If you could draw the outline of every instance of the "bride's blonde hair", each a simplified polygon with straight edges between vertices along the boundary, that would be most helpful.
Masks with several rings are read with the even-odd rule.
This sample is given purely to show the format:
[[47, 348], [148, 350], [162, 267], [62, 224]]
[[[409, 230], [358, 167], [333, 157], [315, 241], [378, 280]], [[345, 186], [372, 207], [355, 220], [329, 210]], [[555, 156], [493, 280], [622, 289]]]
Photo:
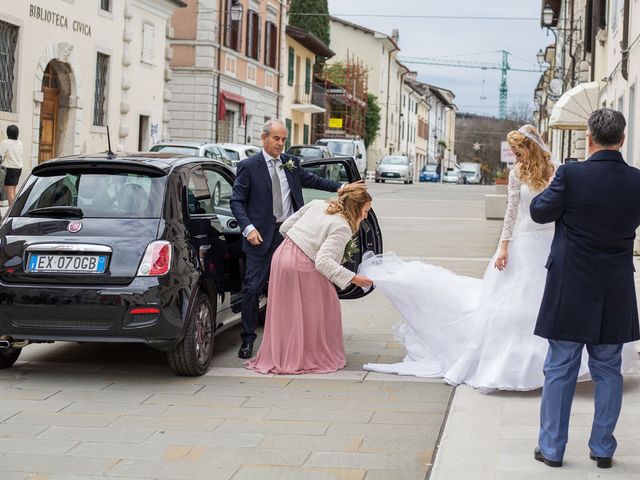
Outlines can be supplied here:
[[326, 213], [331, 214], [342, 214], [350, 225], [352, 232], [357, 232], [359, 228], [362, 211], [366, 204], [372, 201], [372, 198], [364, 185], [345, 185], [340, 191], [337, 198], [328, 202]]
[[[547, 187], [549, 179], [553, 175], [554, 167], [551, 161], [551, 154], [543, 149], [534, 141], [515, 129], [507, 134], [507, 140], [509, 144], [515, 152], [519, 160], [516, 164], [515, 168], [520, 180], [528, 185], [535, 191], [540, 191]], [[526, 132], [539, 139], [540, 135], [534, 125], [525, 125]]]

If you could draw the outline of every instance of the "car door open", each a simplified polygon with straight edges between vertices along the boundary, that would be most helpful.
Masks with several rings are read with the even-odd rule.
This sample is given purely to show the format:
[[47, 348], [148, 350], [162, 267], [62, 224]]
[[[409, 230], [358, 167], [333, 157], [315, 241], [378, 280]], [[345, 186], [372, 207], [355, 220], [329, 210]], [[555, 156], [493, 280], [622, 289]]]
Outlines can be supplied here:
[[[311, 160], [304, 163], [304, 169], [321, 177], [344, 183], [351, 183], [361, 179], [357, 166], [353, 159], [349, 157], [335, 157], [330, 159]], [[367, 217], [361, 224], [357, 237], [358, 250], [352, 257], [352, 261], [343, 265], [356, 273], [365, 253], [370, 252], [376, 255], [382, 254], [383, 250], [382, 234], [374, 211], [371, 209]], [[331, 199], [336, 198], [336, 193], [303, 188], [303, 195], [305, 203], [315, 199]], [[352, 284], [344, 290], [338, 290], [340, 299], [354, 299], [363, 297], [371, 291], [365, 292], [359, 287]]]

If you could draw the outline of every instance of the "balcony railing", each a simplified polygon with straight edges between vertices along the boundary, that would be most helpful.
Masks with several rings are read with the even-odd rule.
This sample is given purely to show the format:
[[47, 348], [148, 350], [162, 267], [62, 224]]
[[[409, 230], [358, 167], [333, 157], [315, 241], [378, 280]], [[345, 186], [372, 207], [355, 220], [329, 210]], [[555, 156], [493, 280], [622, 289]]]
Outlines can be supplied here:
[[303, 85], [294, 85], [294, 103], [304, 105], [315, 105], [322, 108], [325, 108], [325, 92], [323, 87], [317, 84]]

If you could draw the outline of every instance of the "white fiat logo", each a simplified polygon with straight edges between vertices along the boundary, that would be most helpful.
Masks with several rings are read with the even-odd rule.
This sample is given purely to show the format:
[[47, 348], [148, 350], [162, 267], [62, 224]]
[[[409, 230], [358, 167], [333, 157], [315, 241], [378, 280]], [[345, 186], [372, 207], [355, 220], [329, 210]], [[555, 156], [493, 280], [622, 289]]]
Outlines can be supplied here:
[[76, 233], [81, 230], [82, 226], [82, 223], [80, 222], [75, 222], [75, 221], [69, 223], [67, 228], [70, 233]]

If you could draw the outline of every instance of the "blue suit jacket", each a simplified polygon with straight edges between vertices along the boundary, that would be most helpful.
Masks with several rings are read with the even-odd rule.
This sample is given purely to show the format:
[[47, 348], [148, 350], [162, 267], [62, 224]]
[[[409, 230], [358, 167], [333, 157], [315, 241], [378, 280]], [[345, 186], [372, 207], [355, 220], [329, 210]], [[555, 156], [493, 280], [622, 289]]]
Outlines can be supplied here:
[[[236, 177], [230, 202], [231, 209], [242, 230], [253, 224], [262, 237], [263, 241], [259, 246], [252, 246], [245, 238], [243, 242], [243, 249], [247, 254], [264, 255], [270, 248], [275, 230], [275, 218], [273, 214], [272, 182], [264, 156], [261, 152], [238, 163]], [[282, 153], [280, 157], [283, 164], [292, 159], [296, 167], [291, 170], [284, 168], [291, 194], [292, 205], [295, 211], [299, 210], [304, 204], [302, 191], [303, 187], [332, 192], [336, 192], [341, 185], [337, 182], [322, 178], [304, 170], [300, 165], [299, 159]]]
[[530, 208], [531, 218], [538, 223], [555, 222], [555, 233], [546, 267], [548, 271], [545, 289], [534, 334], [545, 338], [592, 344], [618, 344], [640, 339], [634, 282], [633, 247], [636, 230], [640, 224], [640, 170], [627, 165], [618, 151], [598, 151], [585, 162], [562, 165], [548, 188], [533, 199]]

